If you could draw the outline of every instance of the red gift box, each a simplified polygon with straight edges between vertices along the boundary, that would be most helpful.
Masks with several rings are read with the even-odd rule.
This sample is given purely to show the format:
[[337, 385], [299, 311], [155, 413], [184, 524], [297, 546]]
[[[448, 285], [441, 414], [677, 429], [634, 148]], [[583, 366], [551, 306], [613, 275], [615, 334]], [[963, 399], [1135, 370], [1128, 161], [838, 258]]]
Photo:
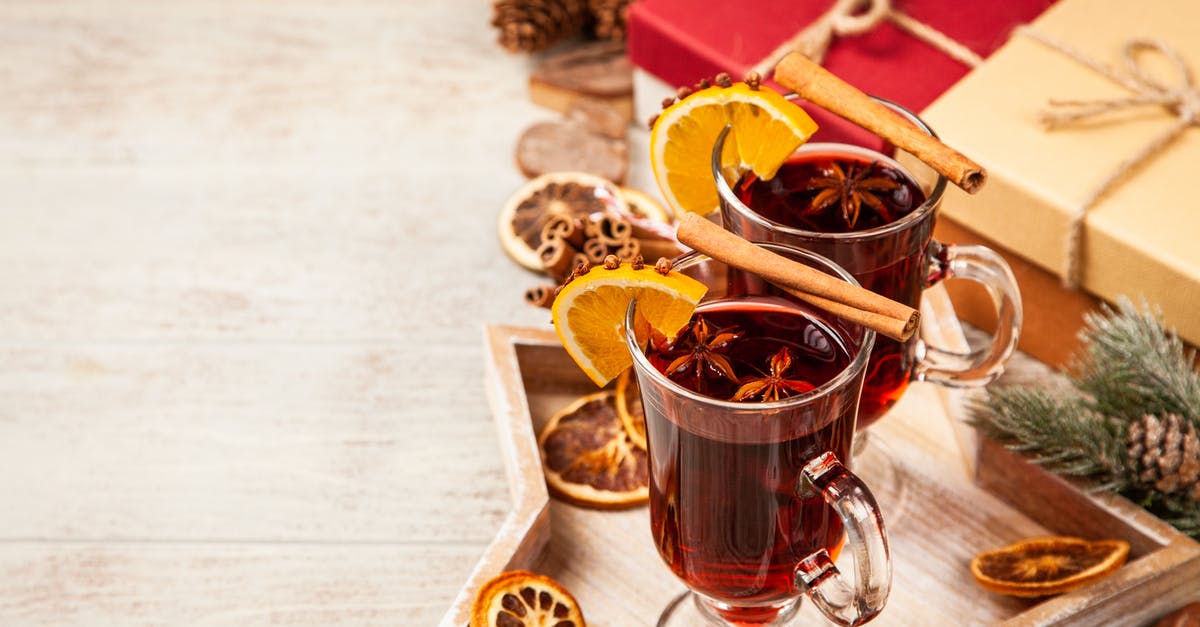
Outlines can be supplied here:
[[[693, 85], [700, 79], [725, 71], [737, 80], [780, 45], [811, 24], [833, 5], [833, 1], [801, 2], [794, 0], [744, 0], [740, 2], [697, 3], [692, 0], [641, 0], [630, 5], [627, 22], [629, 57], [633, 64], [671, 85]], [[866, 34], [833, 39], [823, 65], [863, 91], [894, 101], [913, 111], [921, 111], [971, 69], [885, 20]], [[1014, 0], [964, 3], [959, 0], [896, 0], [894, 8], [931, 27], [986, 58], [1006, 41], [1014, 26], [1031, 21], [1051, 5], [1055, 0]], [[806, 109], [821, 127], [817, 141], [838, 141], [875, 146], [880, 140], [855, 126], [811, 105]]]

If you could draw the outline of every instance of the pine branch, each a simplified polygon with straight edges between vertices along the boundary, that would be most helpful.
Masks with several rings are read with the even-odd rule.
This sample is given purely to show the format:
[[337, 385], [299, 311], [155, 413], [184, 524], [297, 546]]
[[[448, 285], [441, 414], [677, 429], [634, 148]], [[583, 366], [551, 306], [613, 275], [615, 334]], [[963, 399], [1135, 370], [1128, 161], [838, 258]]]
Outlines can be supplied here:
[[1163, 415], [1177, 413], [1187, 418], [1200, 428], [1200, 377], [1193, 369], [1194, 353], [1186, 350], [1177, 336], [1164, 328], [1160, 312], [1150, 309], [1143, 301], [1141, 309], [1125, 297], [1118, 301], [1116, 311], [1106, 306], [1100, 313], [1089, 313], [1086, 317], [1086, 327], [1082, 334], [1086, 350], [1076, 362], [1071, 382], [1075, 387], [1092, 398], [1091, 408], [1098, 413], [1131, 421], [1145, 414]]
[[1057, 473], [1090, 479], [1098, 490], [1121, 490], [1131, 484], [1124, 460], [1124, 429], [1122, 425], [1090, 410], [1079, 397], [1056, 397], [1043, 390], [1017, 387], [990, 389], [986, 397], [971, 408], [971, 422], [988, 436], [1004, 444], [1010, 449], [1026, 455], [1029, 460]]
[[1131, 500], [1138, 503], [1148, 511], [1160, 518], [1183, 533], [1196, 539], [1200, 539], [1200, 503], [1189, 500], [1185, 497], [1174, 495], [1164, 495], [1159, 492], [1142, 489], [1123, 493]]

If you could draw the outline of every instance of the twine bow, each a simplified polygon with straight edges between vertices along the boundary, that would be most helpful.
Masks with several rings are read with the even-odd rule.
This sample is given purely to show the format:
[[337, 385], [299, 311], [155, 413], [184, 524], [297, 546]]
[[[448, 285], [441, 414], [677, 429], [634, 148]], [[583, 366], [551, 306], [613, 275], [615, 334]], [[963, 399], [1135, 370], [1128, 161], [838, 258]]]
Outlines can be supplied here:
[[[1122, 49], [1122, 58], [1125, 68], [1121, 71], [1087, 56], [1066, 44], [1030, 27], [1021, 27], [1016, 32], [1066, 55], [1132, 92], [1131, 96], [1121, 98], [1088, 100], [1050, 100], [1053, 108], [1042, 113], [1042, 121], [1050, 130], [1105, 113], [1145, 105], [1162, 106], [1176, 117], [1175, 123], [1130, 157], [1122, 162], [1073, 210], [1065, 243], [1066, 265], [1063, 275], [1063, 284], [1072, 289], [1078, 286], [1080, 279], [1080, 257], [1086, 214], [1109, 191], [1139, 165], [1165, 148], [1191, 126], [1200, 126], [1200, 92], [1195, 85], [1189, 65], [1175, 49], [1156, 39], [1135, 38], [1127, 41]], [[1145, 51], [1157, 52], [1171, 62], [1178, 74], [1179, 81], [1173, 85], [1163, 83], [1148, 74], [1138, 60], [1138, 54]]]
[[784, 42], [751, 69], [763, 76], [768, 76], [778, 62], [789, 53], [797, 51], [820, 64], [835, 37], [860, 35], [872, 30], [885, 20], [890, 21], [902, 30], [972, 68], [982, 64], [983, 60], [978, 54], [930, 26], [911, 17], [892, 7], [891, 0], [838, 0], [831, 8], [806, 28]]

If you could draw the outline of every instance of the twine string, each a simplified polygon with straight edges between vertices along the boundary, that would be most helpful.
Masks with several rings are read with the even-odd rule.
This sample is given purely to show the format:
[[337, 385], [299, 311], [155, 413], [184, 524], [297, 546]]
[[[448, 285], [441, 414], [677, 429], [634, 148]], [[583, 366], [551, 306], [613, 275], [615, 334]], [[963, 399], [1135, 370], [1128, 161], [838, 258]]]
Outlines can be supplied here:
[[[1053, 129], [1112, 112], [1145, 105], [1161, 106], [1175, 115], [1175, 123], [1155, 136], [1139, 150], [1116, 166], [1072, 211], [1064, 244], [1065, 264], [1062, 279], [1065, 287], [1076, 289], [1081, 281], [1082, 262], [1081, 255], [1087, 213], [1111, 190], [1139, 166], [1163, 150], [1191, 126], [1200, 126], [1200, 91], [1196, 88], [1190, 66], [1175, 49], [1156, 39], [1135, 38], [1126, 42], [1122, 50], [1123, 71], [1088, 56], [1067, 44], [1029, 26], [1017, 28], [1017, 32], [1065, 55], [1132, 92], [1130, 96], [1107, 99], [1081, 100], [1050, 100], [1051, 108], [1043, 112], [1041, 118], [1044, 125]], [[1138, 60], [1141, 52], [1154, 52], [1168, 60], [1178, 75], [1175, 84], [1164, 83], [1152, 76]]]
[[832, 7], [811, 24], [784, 42], [751, 68], [763, 76], [768, 76], [781, 59], [791, 52], [799, 52], [821, 64], [834, 38], [861, 35], [872, 30], [885, 20], [889, 21], [905, 32], [966, 65], [973, 68], [983, 63], [983, 59], [973, 51], [934, 28], [894, 8], [890, 0], [837, 0]]

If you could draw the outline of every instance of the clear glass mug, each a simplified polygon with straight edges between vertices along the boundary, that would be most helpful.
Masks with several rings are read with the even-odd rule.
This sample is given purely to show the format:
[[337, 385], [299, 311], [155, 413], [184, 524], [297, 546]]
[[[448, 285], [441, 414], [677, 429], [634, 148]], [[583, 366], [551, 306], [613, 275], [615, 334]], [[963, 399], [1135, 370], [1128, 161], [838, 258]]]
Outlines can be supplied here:
[[[891, 561], [879, 505], [865, 485], [849, 468], [859, 396], [875, 333], [814, 308], [753, 276], [696, 252], [677, 259], [674, 269], [709, 285], [698, 312], [726, 306], [752, 308], [761, 296], [779, 297], [821, 325], [823, 336], [841, 343], [847, 365], [812, 391], [773, 402], [730, 402], [699, 394], [662, 375], [641, 349], [636, 330], [636, 303], [631, 304], [626, 319], [627, 341], [642, 395], [648, 442], [651, 528], [660, 556], [693, 593], [695, 604], [671, 602], [658, 625], [740, 624], [780, 625], [792, 618], [804, 594], [830, 619], [840, 624], [859, 624], [874, 617], [884, 607], [891, 585]], [[766, 243], [766, 248], [854, 284], [854, 277], [825, 258], [787, 246]], [[848, 584], [833, 563], [843, 546], [853, 557], [856, 586]]]
[[[720, 157], [729, 128], [719, 136], [713, 151], [712, 170], [719, 192], [723, 227], [751, 241], [777, 242], [816, 252], [849, 271], [866, 288], [918, 309], [923, 290], [946, 278], [969, 279], [981, 283], [994, 301], [998, 317], [997, 330], [988, 344], [965, 354], [925, 345], [918, 334], [903, 344], [884, 337], [878, 337], [864, 387], [858, 420], [860, 431], [882, 417], [901, 397], [911, 380], [929, 381], [953, 387], [983, 386], [1002, 374], [1015, 349], [1022, 322], [1022, 307], [1018, 287], [1008, 264], [995, 252], [983, 246], [943, 244], [932, 238], [936, 215], [948, 180], [914, 158], [904, 160], [913, 167], [902, 167], [896, 160], [869, 149], [846, 144], [812, 143], [801, 146], [793, 156], [834, 154], [885, 162], [908, 174], [926, 194], [925, 202], [902, 218], [879, 227], [844, 233], [826, 233], [795, 228], [768, 219], [744, 204], [721, 174]], [[937, 136], [919, 117], [897, 104], [875, 98], [930, 135]]]

